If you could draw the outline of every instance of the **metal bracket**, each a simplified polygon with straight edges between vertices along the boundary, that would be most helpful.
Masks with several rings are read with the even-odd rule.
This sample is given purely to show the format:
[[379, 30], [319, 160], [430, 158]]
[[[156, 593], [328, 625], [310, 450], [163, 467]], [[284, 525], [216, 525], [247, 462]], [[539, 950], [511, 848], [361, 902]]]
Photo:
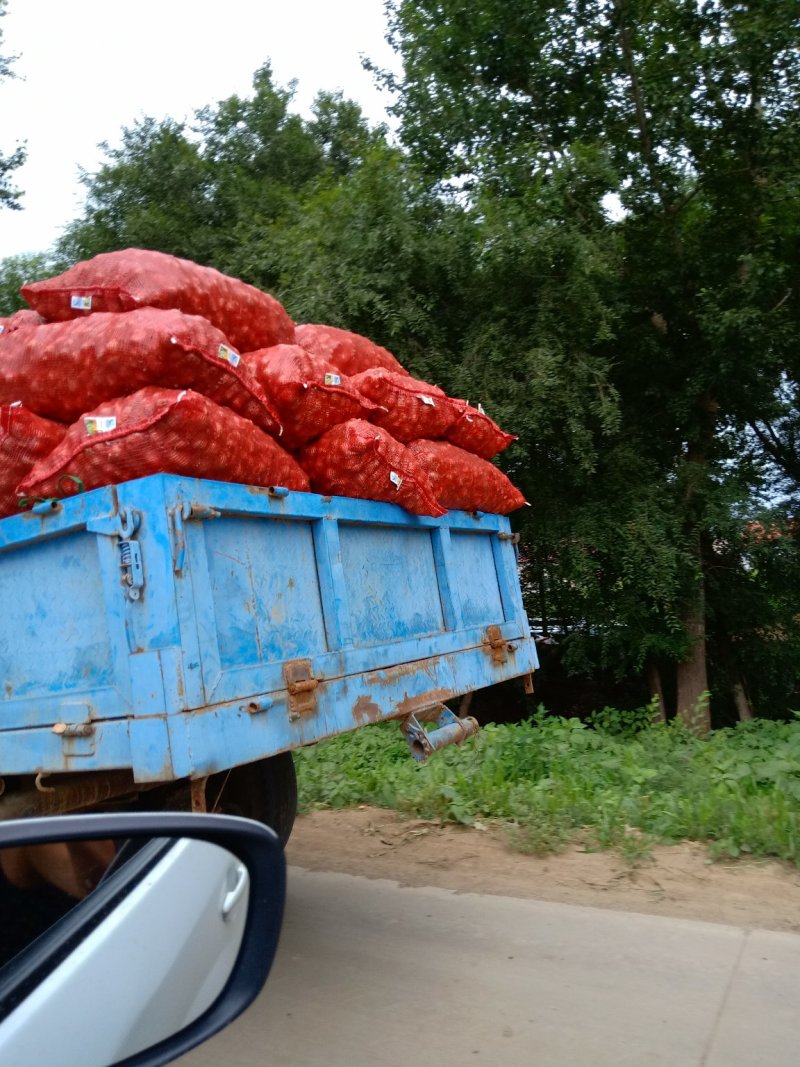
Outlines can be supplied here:
[[289, 695], [289, 721], [297, 721], [300, 717], [316, 713], [317, 707], [317, 699], [316, 690], [320, 683], [319, 679], [313, 678], [313, 669], [310, 659], [298, 659], [285, 662], [283, 669]]
[[504, 665], [508, 660], [508, 655], [509, 651], [513, 651], [513, 645], [509, 644], [502, 636], [499, 625], [493, 624], [487, 627], [485, 636], [482, 643], [487, 652], [491, 653], [492, 658], [494, 665]]
[[436, 704], [417, 713], [426, 721], [435, 721], [437, 727], [427, 732], [418, 717], [413, 714], [407, 716], [399, 723], [412, 756], [417, 762], [425, 762], [435, 751], [453, 744], [459, 744], [479, 731], [479, 724], [474, 717], [458, 718], [447, 706]]
[[196, 813], [207, 813], [208, 809], [207, 805], [206, 788], [208, 777], [207, 776], [196, 779], [191, 779], [190, 784], [191, 810]]
[[93, 755], [95, 750], [95, 733], [96, 725], [92, 720], [93, 709], [90, 704], [79, 702], [71, 706], [63, 706], [63, 712], [70, 713], [74, 707], [74, 712], [85, 717], [80, 721], [59, 721], [52, 726], [52, 733], [61, 738], [64, 750], [65, 756], [84, 756]]

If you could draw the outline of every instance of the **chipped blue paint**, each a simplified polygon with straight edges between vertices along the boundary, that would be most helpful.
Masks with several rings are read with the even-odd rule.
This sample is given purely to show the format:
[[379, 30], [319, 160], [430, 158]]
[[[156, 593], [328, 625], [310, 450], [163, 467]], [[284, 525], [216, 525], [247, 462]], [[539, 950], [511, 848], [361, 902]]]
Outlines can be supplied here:
[[[454, 512], [440, 519], [413, 516], [393, 505], [158, 475], [83, 495], [0, 523], [0, 775], [130, 768], [138, 782], [197, 776], [297, 747], [384, 718], [402, 718], [456, 695], [530, 672], [538, 666], [521, 596], [507, 518]], [[285, 665], [303, 660], [316, 686], [307, 702], [288, 691]], [[132, 535], [141, 552], [144, 582], [141, 589], [130, 586], [119, 543]], [[488, 646], [488, 627], [493, 626], [494, 649]]]

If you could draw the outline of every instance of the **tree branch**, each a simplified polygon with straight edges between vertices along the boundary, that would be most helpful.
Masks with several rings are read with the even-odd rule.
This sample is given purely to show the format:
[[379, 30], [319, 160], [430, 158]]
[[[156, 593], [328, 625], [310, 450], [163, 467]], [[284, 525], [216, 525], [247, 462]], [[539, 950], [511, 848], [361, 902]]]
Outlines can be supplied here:
[[629, 79], [643, 155], [649, 172], [663, 206], [666, 210], [666, 199], [663, 186], [657, 172], [656, 160], [640, 82], [636, 68], [632, 38], [630, 27], [624, 24], [624, 19], [627, 9], [627, 0], [613, 0], [615, 10], [619, 19], [619, 37], [626, 69]]

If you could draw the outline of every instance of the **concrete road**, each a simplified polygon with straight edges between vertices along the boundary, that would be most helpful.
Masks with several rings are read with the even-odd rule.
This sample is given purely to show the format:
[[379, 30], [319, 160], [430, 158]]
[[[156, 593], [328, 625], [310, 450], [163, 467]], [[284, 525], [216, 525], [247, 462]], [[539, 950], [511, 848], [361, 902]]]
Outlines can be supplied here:
[[362, 1067], [568, 1067], [575, 1064], [590, 1067], [794, 1067], [800, 1062], [800, 936], [503, 897], [460, 894], [433, 888], [403, 888], [389, 882], [292, 869], [283, 939], [273, 972], [261, 997], [237, 1023], [181, 1061], [182, 1067]]

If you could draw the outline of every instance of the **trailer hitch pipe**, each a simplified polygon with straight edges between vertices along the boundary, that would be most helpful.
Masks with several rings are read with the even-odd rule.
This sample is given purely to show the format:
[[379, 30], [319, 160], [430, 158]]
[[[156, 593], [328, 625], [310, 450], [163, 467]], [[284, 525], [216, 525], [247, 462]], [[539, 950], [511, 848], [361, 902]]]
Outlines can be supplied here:
[[[436, 751], [452, 744], [460, 744], [467, 738], [476, 734], [480, 728], [476, 719], [472, 717], [460, 718], [444, 705], [434, 705], [417, 714], [410, 714], [401, 721], [400, 725], [411, 754], [416, 761], [423, 762]], [[428, 732], [419, 719], [435, 722], [435, 727]]]

